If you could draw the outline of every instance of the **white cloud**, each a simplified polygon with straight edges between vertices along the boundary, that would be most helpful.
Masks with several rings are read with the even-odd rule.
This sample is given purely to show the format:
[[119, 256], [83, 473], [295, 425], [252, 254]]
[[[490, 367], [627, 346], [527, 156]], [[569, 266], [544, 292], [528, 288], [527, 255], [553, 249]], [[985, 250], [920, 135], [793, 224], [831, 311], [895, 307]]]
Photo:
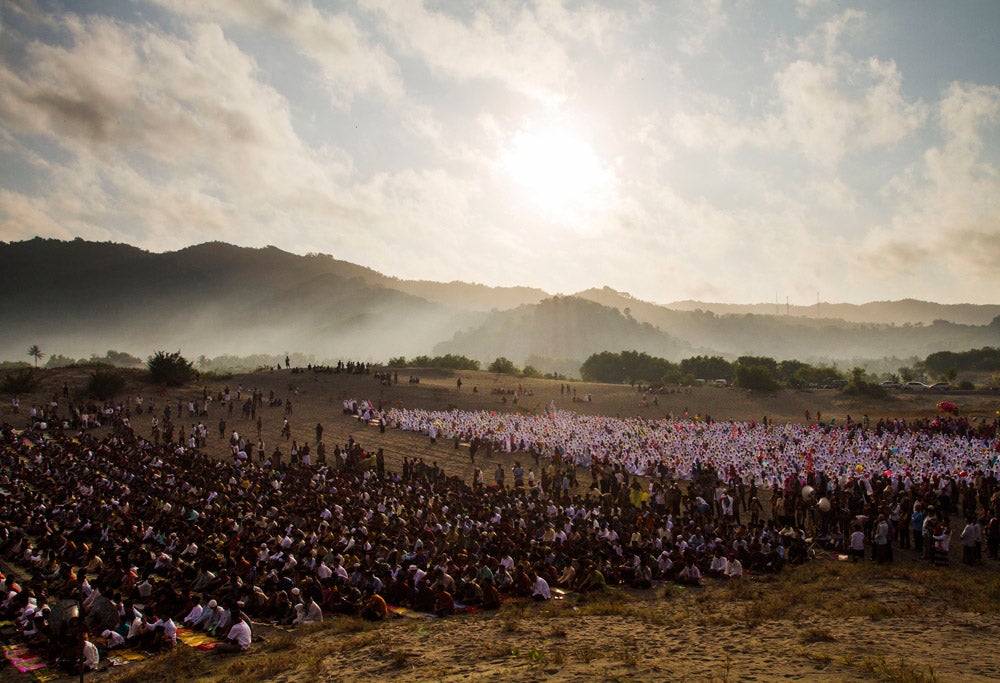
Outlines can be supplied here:
[[464, 81], [482, 79], [500, 82], [513, 92], [546, 102], [559, 102], [565, 99], [567, 88], [575, 77], [573, 66], [555, 30], [541, 22], [538, 15], [526, 7], [519, 9], [505, 4], [493, 5], [490, 13], [483, 8], [476, 8], [468, 22], [429, 8], [420, 0], [363, 0], [363, 6], [380, 14], [385, 28], [402, 49], [418, 56], [439, 74]]
[[[1000, 88], [953, 82], [945, 91], [937, 108], [937, 120], [945, 137], [944, 145], [927, 148], [920, 162], [894, 178], [888, 187], [887, 195], [896, 202], [896, 210], [888, 224], [872, 233], [869, 240], [869, 257], [862, 260], [887, 262], [896, 273], [916, 274], [933, 264], [941, 267], [952, 275], [950, 286], [970, 300], [982, 300], [982, 291], [966, 291], [964, 282], [983, 283], [982, 277], [1000, 287], [1000, 169], [983, 155], [983, 130], [989, 128], [995, 131], [1000, 117]], [[964, 278], [972, 271], [977, 278]]]
[[694, 94], [670, 116], [672, 136], [685, 147], [731, 153], [745, 147], [768, 150], [777, 154], [790, 149], [817, 167], [834, 167], [845, 158], [871, 149], [891, 147], [912, 136], [925, 125], [929, 110], [922, 101], [909, 99], [903, 94], [902, 77], [894, 61], [875, 58], [857, 59], [838, 47], [841, 35], [864, 21], [865, 14], [854, 11], [847, 11], [831, 19], [799, 43], [798, 52], [821, 57], [817, 60], [800, 57], [781, 68], [773, 76], [774, 95], [770, 106], [752, 114], [739, 112], [727, 99]]
[[[216, 24], [192, 24], [186, 36], [164, 34], [147, 25], [130, 25], [103, 18], [82, 19], [68, 14], [61, 23], [68, 37], [67, 46], [33, 43], [30, 69], [22, 74], [0, 64], [0, 119], [9, 136], [28, 135], [43, 138], [63, 149], [67, 159], [39, 168], [45, 175], [44, 188], [34, 195], [8, 190], [0, 191], [0, 233], [7, 239], [44, 235], [119, 240], [160, 251], [214, 238], [252, 246], [297, 244], [301, 250], [324, 251], [397, 274], [430, 275], [442, 265], [472, 278], [476, 273], [466, 256], [479, 247], [453, 248], [464, 240], [473, 200], [482, 194], [476, 180], [461, 180], [443, 167], [382, 171], [361, 179], [348, 155], [340, 149], [309, 147], [291, 125], [289, 104], [281, 94], [260, 80], [256, 62], [227, 39]], [[407, 125], [433, 141], [442, 134], [429, 111], [410, 107]], [[481, 163], [467, 150], [459, 163]], [[401, 267], [398, 254], [407, 254]]]
[[358, 94], [376, 94], [396, 101], [403, 95], [403, 87], [396, 63], [381, 47], [371, 41], [347, 13], [325, 13], [310, 2], [291, 3], [284, 0], [256, 0], [249, 2], [242, 0], [149, 0], [181, 16], [197, 20], [218, 22], [252, 27], [258, 30], [272, 32], [285, 38], [303, 55], [320, 66], [324, 85], [337, 107], [344, 107]]
[[902, 77], [894, 61], [870, 57], [866, 59], [855, 58], [841, 46], [843, 34], [860, 31], [867, 18], [864, 12], [846, 10], [823, 23], [818, 29], [799, 41], [798, 48], [803, 57], [794, 61], [775, 75], [780, 112], [773, 122], [775, 138], [792, 143], [811, 163], [833, 166], [852, 153], [878, 147], [889, 147], [909, 137], [924, 125], [928, 114], [926, 105], [921, 100], [908, 100], [902, 93]]
[[683, 36], [677, 47], [683, 53], [689, 56], [696, 56], [704, 53], [709, 49], [711, 40], [728, 24], [728, 18], [721, 0], [688, 0], [684, 9], [680, 10], [680, 23]]
[[68, 48], [36, 42], [31, 45], [31, 68], [24, 74], [0, 67], [0, 120], [13, 132], [41, 136], [65, 149], [70, 160], [53, 164], [44, 195], [47, 218], [14, 210], [26, 200], [9, 191], [0, 205], [4, 231], [24, 232], [26, 222], [45, 235], [47, 222], [74, 226], [78, 236], [94, 236], [118, 229], [140, 234], [147, 226], [156, 233], [147, 239], [154, 248], [188, 244], [207, 234], [237, 240], [249, 227], [269, 231], [267, 216], [283, 215], [299, 201], [304, 216], [311, 222], [347, 209], [353, 202], [345, 188], [351, 164], [340, 155], [306, 147], [290, 124], [288, 104], [280, 94], [256, 79], [256, 63], [225, 38], [217, 25], [194, 25], [189, 37], [169, 36], [146, 26], [132, 26], [101, 18], [83, 20], [68, 14], [62, 25], [69, 37]]

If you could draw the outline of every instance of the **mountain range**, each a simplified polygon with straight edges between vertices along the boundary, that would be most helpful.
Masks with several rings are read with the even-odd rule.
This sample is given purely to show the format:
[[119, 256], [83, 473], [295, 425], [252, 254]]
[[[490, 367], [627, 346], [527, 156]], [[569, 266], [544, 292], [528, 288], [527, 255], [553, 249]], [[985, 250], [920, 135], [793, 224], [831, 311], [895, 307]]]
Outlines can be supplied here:
[[562, 296], [527, 287], [490, 287], [483, 284], [402, 280], [322, 254], [295, 255], [273, 247], [254, 249], [213, 242], [164, 253], [152, 253], [129, 245], [34, 238], [23, 242], [0, 243], [0, 286], [6, 294], [0, 301], [0, 358], [24, 361], [27, 348], [36, 343], [47, 353], [80, 358], [112, 348], [144, 357], [156, 349], [181, 350], [187, 357], [302, 352], [320, 361], [344, 359], [383, 361], [396, 356], [459, 354], [487, 362], [502, 355], [520, 364], [529, 359], [543, 372], [546, 359], [579, 362], [600, 351], [635, 350], [674, 360], [694, 355], [760, 355], [811, 362], [832, 362], [889, 357], [923, 357], [935, 351], [1000, 346], [1000, 305], [947, 305], [912, 300], [796, 307], [771, 304], [739, 305], [684, 301], [665, 305], [642, 301], [605, 287]]

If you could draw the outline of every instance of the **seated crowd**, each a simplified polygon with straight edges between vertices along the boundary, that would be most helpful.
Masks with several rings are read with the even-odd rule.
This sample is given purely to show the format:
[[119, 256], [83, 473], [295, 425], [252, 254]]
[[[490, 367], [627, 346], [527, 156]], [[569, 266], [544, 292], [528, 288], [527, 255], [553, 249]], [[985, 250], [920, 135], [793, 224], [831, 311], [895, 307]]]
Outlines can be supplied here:
[[[514, 486], [468, 484], [418, 460], [406, 461], [400, 474], [378, 467], [354, 440], [344, 448], [353, 457], [320, 464], [215, 460], [183, 442], [151, 442], [135, 434], [123, 417], [105, 439], [86, 432], [0, 429], [0, 553], [27, 572], [19, 579], [9, 574], [0, 583], [0, 618], [15, 620], [21, 636], [39, 649], [63, 653], [74, 630], [50, 617], [63, 600], [79, 600], [87, 632], [103, 635], [106, 648], [131, 645], [152, 651], [173, 646], [182, 625], [220, 638], [219, 651], [244, 651], [252, 640], [251, 620], [293, 626], [340, 614], [385, 620], [390, 605], [449, 615], [465, 605], [494, 610], [507, 598], [549, 599], [555, 591], [590, 592], [614, 585], [648, 588], [658, 581], [699, 585], [705, 578], [737, 579], [747, 572], [778, 572], [785, 564], [806, 562], [811, 541], [844, 548], [856, 529], [873, 541], [906, 547], [919, 517], [922, 542], [928, 518], [935, 548], [958, 508], [977, 521], [994, 558], [1000, 532], [993, 536], [1000, 497], [994, 472], [953, 473], [949, 467], [901, 476], [875, 468], [834, 477], [807, 458], [767, 484], [727, 456], [717, 468], [710, 447], [683, 451], [638, 475], [633, 458], [589, 457], [590, 488], [553, 484], [566, 469], [582, 464], [562, 458], [571, 444], [553, 438], [531, 450], [546, 461], [540, 478], [515, 478]], [[376, 419], [380, 427], [427, 424], [425, 419], [393, 409]], [[760, 440], [745, 434], [766, 426], [740, 424], [698, 434], [729, 434], [732, 441]], [[470, 413], [463, 438], [490, 438], [476, 431], [490, 417]], [[497, 450], [510, 450], [511, 434], [522, 431], [520, 419], [496, 440]], [[460, 414], [455, 410], [436, 426], [450, 439]], [[604, 418], [599, 429], [606, 435], [635, 432]], [[369, 402], [352, 402], [351, 409], [373, 413]], [[921, 440], [938, 443], [941, 431], [929, 431]], [[757, 450], [743, 455], [759, 466]], [[760, 503], [770, 493], [770, 512]]]

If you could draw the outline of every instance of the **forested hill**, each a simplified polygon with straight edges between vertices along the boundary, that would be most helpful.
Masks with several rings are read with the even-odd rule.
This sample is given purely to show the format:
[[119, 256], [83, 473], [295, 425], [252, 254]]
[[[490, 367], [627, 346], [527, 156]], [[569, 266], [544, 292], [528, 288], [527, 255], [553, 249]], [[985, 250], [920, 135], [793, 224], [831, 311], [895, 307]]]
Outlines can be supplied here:
[[744, 313], [719, 314], [704, 310], [683, 311], [638, 300], [627, 295], [605, 288], [581, 292], [578, 296], [627, 313], [633, 318], [665, 330], [694, 347], [709, 348], [720, 354], [734, 357], [742, 355], [765, 355], [781, 359], [797, 359], [811, 362], [890, 357], [923, 357], [941, 350], [962, 351], [978, 347], [1000, 345], [1000, 318], [995, 317], [981, 325], [962, 324], [939, 319], [931, 323], [858, 323], [838, 319]]
[[602, 351], [636, 350], [674, 360], [698, 352], [692, 346], [648, 323], [643, 323], [612, 308], [576, 297], [553, 297], [534, 305], [522, 306], [512, 310], [493, 313], [479, 326], [456, 335], [450, 340], [434, 347], [437, 354], [451, 353], [476, 358], [506, 357], [519, 363], [533, 356], [582, 359]]

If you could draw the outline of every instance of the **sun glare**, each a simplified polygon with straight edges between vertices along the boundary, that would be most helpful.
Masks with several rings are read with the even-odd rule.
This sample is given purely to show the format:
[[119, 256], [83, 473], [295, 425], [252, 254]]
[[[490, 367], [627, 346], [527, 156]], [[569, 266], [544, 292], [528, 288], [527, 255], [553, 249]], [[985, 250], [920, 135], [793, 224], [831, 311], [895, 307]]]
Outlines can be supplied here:
[[538, 130], [520, 130], [502, 156], [502, 166], [526, 198], [549, 219], [558, 222], [579, 222], [594, 212], [609, 207], [614, 181], [614, 174], [602, 164], [593, 147], [565, 128], [547, 128]]

